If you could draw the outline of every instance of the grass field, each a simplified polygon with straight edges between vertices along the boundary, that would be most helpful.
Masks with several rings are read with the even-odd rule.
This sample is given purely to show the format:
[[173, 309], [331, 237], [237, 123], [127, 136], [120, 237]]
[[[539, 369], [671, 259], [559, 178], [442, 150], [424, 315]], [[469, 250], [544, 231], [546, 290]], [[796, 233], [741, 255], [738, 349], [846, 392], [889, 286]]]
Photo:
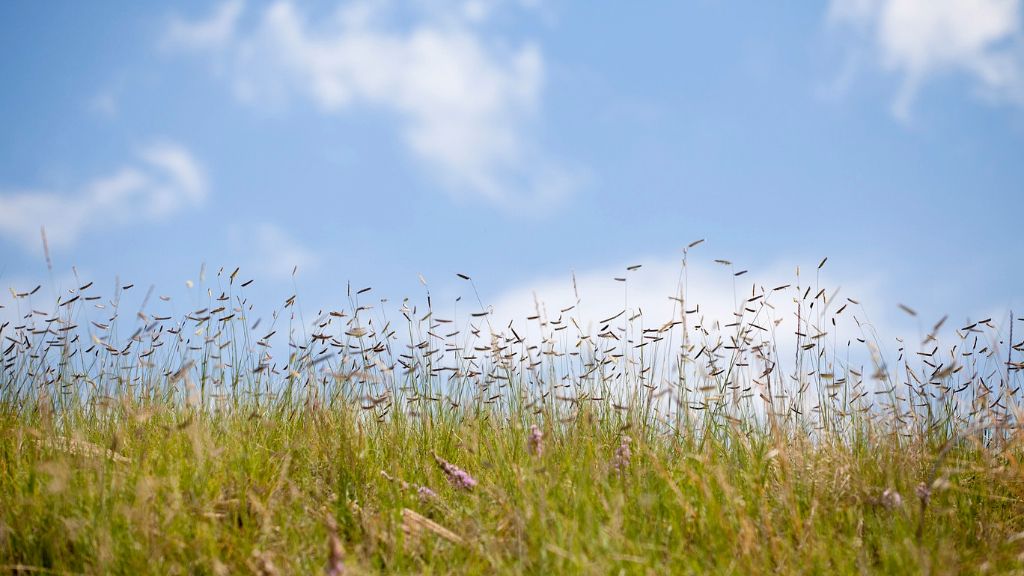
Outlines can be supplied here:
[[[4, 329], [0, 413], [0, 572], [16, 574], [223, 574], [502, 573], [943, 574], [1024, 572], [1024, 489], [1018, 421], [1020, 350], [1008, 325], [987, 321], [936, 328], [886, 359], [854, 311], [860, 303], [832, 297], [814, 283], [753, 290], [730, 319], [704, 319], [678, 287], [678, 314], [652, 323], [628, 308], [610, 319], [539, 313], [509, 325], [497, 324], [482, 304], [460, 320], [443, 318], [433, 305], [368, 306], [351, 293], [347, 307], [322, 311], [302, 338], [293, 298], [258, 326], [236, 273], [219, 273], [205, 303], [179, 317], [125, 310], [119, 319], [120, 292], [104, 299], [85, 283], [47, 303], [30, 290], [16, 293]], [[840, 337], [844, 324], [858, 329], [862, 339]], [[273, 332], [287, 337], [287, 349], [272, 344]]]

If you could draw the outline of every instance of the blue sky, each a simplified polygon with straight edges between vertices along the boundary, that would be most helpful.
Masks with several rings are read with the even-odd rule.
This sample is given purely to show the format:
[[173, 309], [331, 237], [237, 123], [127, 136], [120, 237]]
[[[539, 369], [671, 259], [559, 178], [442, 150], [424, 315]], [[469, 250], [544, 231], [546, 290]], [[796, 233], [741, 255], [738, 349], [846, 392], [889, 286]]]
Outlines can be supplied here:
[[[617, 3], [534, 0], [302, 3], [229, 0], [222, 3], [3, 3], [0, 7], [0, 255], [0, 282], [23, 290], [43, 281], [71, 287], [73, 265], [81, 276], [112, 285], [115, 276], [176, 294], [201, 268], [242, 267], [242, 276], [256, 278], [254, 298], [276, 304], [295, 290], [315, 306], [342, 305], [347, 281], [393, 299], [418, 293], [421, 273], [438, 295], [464, 294], [457, 272], [471, 274], [487, 303], [519, 303], [536, 287], [567, 285], [570, 271], [597, 283], [636, 261], [646, 263], [635, 296], [670, 294], [683, 247], [699, 237], [708, 241], [693, 254], [710, 293], [732, 289], [734, 277], [711, 262], [727, 258], [756, 278], [784, 277], [799, 265], [809, 270], [827, 255], [829, 279], [872, 303], [876, 318], [897, 314], [897, 302], [916, 307], [926, 324], [946, 312], [958, 319], [1024, 308], [1021, 219], [1024, 208], [1024, 19], [1021, 0], [848, 0], [780, 5], [762, 2]], [[54, 272], [47, 272], [38, 227], [46, 226]], [[594, 287], [595, 299], [616, 292]]]

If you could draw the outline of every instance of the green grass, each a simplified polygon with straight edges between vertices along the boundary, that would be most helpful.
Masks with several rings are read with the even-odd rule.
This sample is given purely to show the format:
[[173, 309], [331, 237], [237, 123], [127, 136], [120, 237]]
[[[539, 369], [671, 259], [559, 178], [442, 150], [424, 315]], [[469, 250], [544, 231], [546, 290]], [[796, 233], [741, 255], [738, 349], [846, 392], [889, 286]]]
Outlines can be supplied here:
[[[89, 311], [82, 299], [6, 326], [0, 409], [0, 573], [271, 574], [366, 573], [685, 574], [921, 574], [1008, 573], [1024, 571], [1024, 475], [1011, 342], [997, 354], [969, 346], [975, 327], [957, 332], [956, 369], [933, 355], [905, 355], [888, 370], [840, 362], [846, 350], [838, 340], [803, 338], [788, 373], [751, 325], [772, 324], [762, 302], [736, 326], [711, 330], [682, 323], [647, 331], [627, 314], [603, 335], [567, 338], [556, 322], [539, 319], [542, 340], [535, 349], [517, 335], [504, 334], [473, 350], [429, 309], [405, 312], [403, 337], [385, 317], [368, 317], [357, 301], [316, 323], [310, 338], [292, 341], [288, 361], [273, 365], [267, 338], [257, 338], [232, 276], [201, 309], [170, 321], [143, 314], [148, 331], [118, 336], [113, 310]], [[478, 482], [462, 490], [446, 478], [437, 458], [461, 467]], [[837, 306], [823, 298], [812, 318], [831, 327]], [[539, 454], [528, 440], [534, 424], [544, 435]], [[482, 329], [480, 318], [466, 321], [465, 332]], [[814, 295], [796, 285], [796, 302]]]
[[[349, 407], [200, 414], [176, 408], [119, 405], [104, 417], [79, 411], [58, 421], [6, 411], [1, 420], [0, 552], [5, 564], [43, 567], [62, 572], [109, 573], [233, 573], [255, 571], [255, 557], [266, 556], [281, 573], [315, 573], [327, 565], [330, 518], [336, 521], [350, 571], [504, 573], [641, 573], [662, 571], [740, 573], [967, 573], [987, 567], [1000, 573], [1020, 566], [1024, 487], [1018, 467], [972, 445], [954, 449], [945, 459], [942, 488], [934, 491], [923, 517], [914, 487], [928, 476], [938, 447], [881, 436], [850, 445], [815, 446], [790, 436], [726, 429], [706, 438], [633, 435], [631, 462], [616, 472], [612, 464], [622, 424], [584, 415], [577, 421], [544, 429], [544, 451], [540, 458], [529, 453], [523, 424], [495, 416], [461, 417], [427, 425], [402, 419], [364, 422]], [[453, 489], [431, 457], [433, 451], [471, 472], [480, 483], [470, 491]], [[458, 535], [462, 541], [454, 544], [431, 532], [404, 532], [402, 509], [414, 510]], [[70, 441], [114, 448], [127, 461], [71, 448]], [[433, 489], [438, 497], [425, 500], [380, 473]], [[880, 497], [887, 487], [903, 495], [903, 505], [887, 507]]]

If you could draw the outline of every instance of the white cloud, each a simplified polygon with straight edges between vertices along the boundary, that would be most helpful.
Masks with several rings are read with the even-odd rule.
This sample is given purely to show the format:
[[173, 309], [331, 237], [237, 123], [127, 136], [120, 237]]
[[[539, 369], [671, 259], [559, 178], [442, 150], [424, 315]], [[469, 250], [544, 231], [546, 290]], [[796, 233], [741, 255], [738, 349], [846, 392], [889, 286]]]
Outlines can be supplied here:
[[872, 42], [884, 69], [901, 75], [901, 86], [893, 103], [893, 112], [898, 118], [908, 119], [918, 91], [929, 78], [942, 73], [957, 72], [967, 74], [976, 81], [981, 96], [989, 100], [1024, 105], [1024, 36], [1021, 29], [1021, 0], [831, 0], [828, 20], [835, 24], [852, 25], [862, 39]]
[[[355, 3], [344, 6], [323, 23], [314, 26], [289, 2], [276, 2], [265, 9], [255, 28], [226, 43], [220, 54], [228, 53], [234, 90], [239, 99], [254, 105], [280, 105], [296, 98], [309, 102], [324, 114], [339, 114], [361, 105], [393, 112], [401, 121], [401, 136], [409, 150], [452, 191], [476, 195], [496, 203], [509, 205], [560, 198], [575, 186], [573, 175], [543, 159], [543, 154], [528, 138], [526, 126], [537, 112], [545, 69], [540, 48], [528, 42], [510, 51], [487, 42], [473, 23], [486, 17], [487, 5], [457, 7], [454, 18], [426, 17], [403, 30], [392, 23], [378, 3]], [[209, 22], [190, 25], [200, 29], [216, 28], [227, 10], [222, 5]], [[193, 47], [197, 43], [184, 40], [183, 47]]]
[[0, 192], [0, 234], [23, 245], [26, 249], [37, 251], [41, 249], [40, 227], [45, 227], [50, 249], [60, 249], [72, 246], [86, 233], [136, 221], [153, 221], [163, 219], [185, 208], [202, 204], [206, 194], [206, 184], [203, 172], [186, 148], [170, 143], [157, 143], [141, 149], [138, 154], [141, 161], [121, 168], [109, 175], [97, 179], [76, 190], [59, 192], [39, 190]]

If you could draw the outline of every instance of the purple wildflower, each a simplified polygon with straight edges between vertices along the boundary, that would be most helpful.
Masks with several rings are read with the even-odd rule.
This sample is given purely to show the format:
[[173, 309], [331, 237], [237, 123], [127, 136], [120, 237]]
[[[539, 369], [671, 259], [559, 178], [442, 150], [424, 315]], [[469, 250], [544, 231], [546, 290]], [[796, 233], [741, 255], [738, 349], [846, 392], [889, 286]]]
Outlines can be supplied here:
[[437, 498], [437, 494], [430, 488], [422, 485], [418, 487], [417, 492], [421, 500], [425, 502]]
[[470, 490], [477, 485], [477, 480], [472, 477], [469, 473], [446, 461], [435, 454], [434, 456], [436, 461], [443, 471], [452, 485], [458, 489]]
[[543, 433], [536, 424], [531, 426], [528, 442], [530, 452], [536, 456], [540, 457], [543, 453]]
[[613, 460], [613, 467], [616, 471], [621, 472], [630, 465], [631, 457], [630, 443], [632, 439], [628, 436], [623, 436], [620, 445], [616, 450]]

